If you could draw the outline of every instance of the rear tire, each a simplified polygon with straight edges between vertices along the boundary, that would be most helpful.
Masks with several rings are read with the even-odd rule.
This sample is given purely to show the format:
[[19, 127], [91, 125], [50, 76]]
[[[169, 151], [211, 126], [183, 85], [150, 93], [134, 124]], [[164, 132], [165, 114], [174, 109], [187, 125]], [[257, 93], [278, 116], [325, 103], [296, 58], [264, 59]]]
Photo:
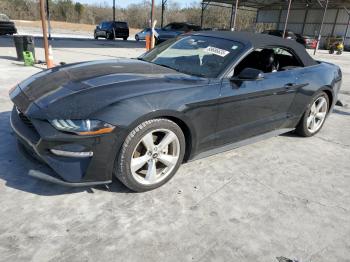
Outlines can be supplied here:
[[320, 90], [312, 99], [296, 128], [295, 133], [301, 136], [306, 137], [310, 137], [316, 134], [320, 131], [323, 126], [329, 111], [329, 99], [328, 95], [324, 92]]
[[123, 39], [125, 42], [128, 38], [129, 37], [123, 37]]
[[138, 192], [142, 192], [158, 188], [170, 180], [174, 175], [183, 161], [185, 150], [185, 138], [180, 127], [173, 122], [167, 119], [153, 119], [144, 122], [139, 125], [129, 133], [122, 147], [114, 169], [115, 176], [125, 185], [132, 190]]

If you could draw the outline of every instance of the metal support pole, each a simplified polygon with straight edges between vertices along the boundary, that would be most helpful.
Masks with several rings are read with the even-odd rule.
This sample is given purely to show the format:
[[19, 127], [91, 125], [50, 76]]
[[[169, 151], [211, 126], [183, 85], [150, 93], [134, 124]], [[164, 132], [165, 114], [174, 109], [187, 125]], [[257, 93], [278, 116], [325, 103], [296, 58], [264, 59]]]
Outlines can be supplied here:
[[284, 24], [283, 38], [285, 38], [286, 34], [287, 26], [290, 12], [291, 4], [292, 0], [289, 0], [289, 2], [286, 16], [285, 25]]
[[282, 9], [281, 7], [278, 18], [277, 26], [276, 30], [279, 30], [281, 21], [282, 13]]
[[113, 22], [115, 22], [116, 21], [115, 16], [115, 0], [113, 0]]
[[317, 50], [318, 50], [322, 35], [322, 31], [325, 17], [328, 6], [328, 2], [330, 1], [326, 0], [326, 4], [324, 10], [322, 19], [320, 27], [318, 36], [317, 40], [317, 44], [314, 50], [314, 55], [316, 55]]
[[204, 9], [204, 4], [202, 1], [201, 8], [201, 20], [200, 25], [202, 29], [203, 27], [203, 21], [204, 15], [204, 11], [205, 7]]
[[349, 15], [348, 21], [345, 32], [344, 39], [344, 47], [346, 44], [347, 36], [349, 28], [350, 21], [350, 17]]
[[309, 13], [309, 7], [307, 7], [305, 11], [304, 19], [303, 22], [302, 27], [301, 34], [304, 35], [306, 20], [307, 22], [308, 11]]
[[164, 25], [164, 17], [165, 7], [167, 0], [162, 0], [161, 13], [161, 25], [162, 29]]
[[335, 20], [332, 28], [331, 36], [334, 36], [335, 29], [339, 14], [340, 9], [337, 9]]
[[235, 31], [236, 27], [236, 23], [238, 8], [239, 0], [235, 0], [235, 6], [233, 1], [232, 3], [231, 10], [230, 25], [230, 29], [231, 31]]
[[229, 28], [230, 26], [231, 31], [234, 31], [232, 29], [233, 27], [233, 23], [234, 19], [233, 15], [234, 11], [234, 4], [232, 1], [231, 10], [230, 23]]
[[46, 10], [47, 14], [48, 26], [48, 39], [51, 40], [52, 40], [51, 33], [51, 29], [50, 16], [49, 1], [51, 0], [46, 0]]
[[236, 23], [237, 19], [238, 9], [239, 0], [236, 0], [235, 9], [234, 19], [233, 24], [233, 28], [230, 30], [235, 31], [236, 29]]
[[346, 43], [346, 40], [349, 28], [350, 20], [350, 12], [347, 12], [349, 11], [345, 8], [346, 11], [348, 15], [348, 20], [344, 36], [344, 47]]
[[46, 63], [48, 68], [49, 68], [49, 48], [47, 34], [47, 28], [45, 12], [45, 5], [44, 0], [40, 0], [40, 13], [42, 25], [43, 37], [44, 42], [45, 58]]

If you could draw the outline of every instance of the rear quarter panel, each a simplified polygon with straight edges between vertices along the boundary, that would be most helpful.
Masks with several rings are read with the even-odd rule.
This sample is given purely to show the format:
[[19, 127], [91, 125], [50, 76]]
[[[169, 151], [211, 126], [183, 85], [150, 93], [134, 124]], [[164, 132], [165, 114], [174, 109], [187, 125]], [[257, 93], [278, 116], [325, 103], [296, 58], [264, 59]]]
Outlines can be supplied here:
[[333, 108], [337, 100], [337, 96], [341, 85], [341, 72], [339, 67], [329, 63], [321, 62], [316, 65], [307, 67], [299, 68], [294, 70], [296, 74], [297, 80], [297, 84], [300, 85], [299, 89], [297, 90], [296, 95], [290, 110], [291, 116], [298, 122], [301, 117], [305, 111], [315, 93], [322, 90], [329, 94], [331, 97], [331, 109]]

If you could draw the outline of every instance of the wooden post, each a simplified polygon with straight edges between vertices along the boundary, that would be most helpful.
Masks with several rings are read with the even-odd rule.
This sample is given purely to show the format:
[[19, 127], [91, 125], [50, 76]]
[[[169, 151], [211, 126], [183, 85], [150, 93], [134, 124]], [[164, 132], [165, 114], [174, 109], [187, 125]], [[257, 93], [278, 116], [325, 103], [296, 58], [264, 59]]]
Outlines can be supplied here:
[[45, 59], [47, 66], [47, 68], [49, 68], [53, 67], [52, 61], [50, 60], [49, 55], [49, 47], [47, 35], [47, 28], [45, 12], [45, 5], [44, 0], [40, 0], [40, 13], [42, 25], [43, 37], [44, 46], [45, 54]]
[[154, 32], [154, 14], [155, 2], [156, 1], [152, 0], [151, 13], [151, 47], [152, 49], [155, 45]]

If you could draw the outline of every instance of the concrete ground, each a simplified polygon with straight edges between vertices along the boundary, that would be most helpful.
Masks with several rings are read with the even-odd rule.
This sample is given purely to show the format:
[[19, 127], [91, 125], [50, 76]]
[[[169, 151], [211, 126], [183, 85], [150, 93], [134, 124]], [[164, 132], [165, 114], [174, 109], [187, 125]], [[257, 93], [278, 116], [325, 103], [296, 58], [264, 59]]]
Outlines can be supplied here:
[[[336, 107], [335, 112], [330, 116], [321, 132], [314, 137], [305, 139], [288, 134], [183, 165], [173, 179], [163, 187], [147, 193], [132, 193], [117, 181], [112, 184], [109, 191], [103, 187], [71, 189], [41, 181], [27, 176], [28, 170], [34, 166], [21, 157], [16, 147], [16, 141], [9, 125], [9, 115], [12, 105], [8, 97], [8, 90], [15, 84], [41, 69], [32, 67], [25, 67], [15, 61], [15, 52], [10, 38], [0, 38], [0, 242], [0, 261], [264, 261], [275, 261], [281, 256], [301, 261], [330, 262], [350, 261], [350, 107]], [[108, 59], [120, 56], [131, 57], [143, 53], [143, 43], [116, 41], [72, 40], [58, 40], [53, 43], [55, 61], [72, 62], [99, 59]], [[339, 98], [346, 104], [350, 104], [350, 54], [345, 52], [342, 56], [328, 55], [322, 50], [316, 58], [336, 63], [342, 67], [345, 81]], [[43, 59], [42, 50], [37, 51], [38, 58]]]

